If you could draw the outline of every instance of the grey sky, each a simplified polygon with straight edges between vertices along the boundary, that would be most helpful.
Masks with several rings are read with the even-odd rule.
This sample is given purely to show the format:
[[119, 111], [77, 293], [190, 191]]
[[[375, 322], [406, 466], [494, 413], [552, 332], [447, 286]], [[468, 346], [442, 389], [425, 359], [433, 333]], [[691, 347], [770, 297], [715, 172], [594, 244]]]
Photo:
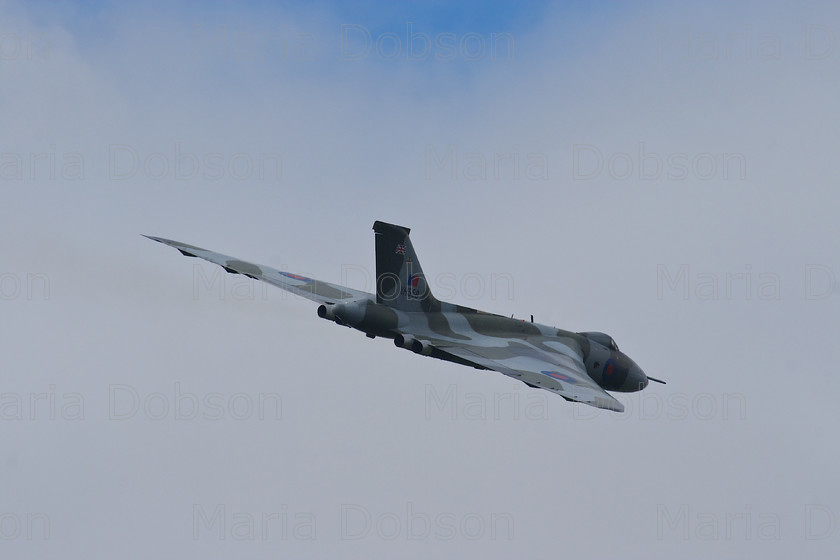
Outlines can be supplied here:
[[[838, 331], [837, 170], [838, 8], [828, 2], [793, 8], [780, 3], [615, 6], [531, 5], [528, 10], [422, 7], [349, 9], [329, 3], [280, 7], [65, 5], [37, 8], [13, 2], [0, 4], [0, 256], [0, 334], [4, 356], [0, 389], [0, 553], [4, 558], [558, 558], [754, 558], [831, 558], [840, 537], [840, 485], [837, 481], [838, 384], [832, 369]], [[159, 235], [325, 280], [371, 290], [375, 219], [406, 225], [438, 298], [578, 331], [605, 330], [649, 375], [669, 381], [620, 398], [627, 413], [600, 412], [518, 384], [504, 376], [422, 358], [318, 319], [312, 303], [229, 275], [139, 236]], [[407, 22], [431, 41], [452, 32], [458, 45], [451, 61], [439, 48], [423, 60], [411, 60], [404, 40]], [[341, 43], [342, 24], [371, 33], [371, 52], [349, 61], [359, 43]], [[383, 32], [403, 37], [399, 57], [387, 61], [389, 43]], [[477, 35], [486, 47], [478, 61], [469, 57]]]

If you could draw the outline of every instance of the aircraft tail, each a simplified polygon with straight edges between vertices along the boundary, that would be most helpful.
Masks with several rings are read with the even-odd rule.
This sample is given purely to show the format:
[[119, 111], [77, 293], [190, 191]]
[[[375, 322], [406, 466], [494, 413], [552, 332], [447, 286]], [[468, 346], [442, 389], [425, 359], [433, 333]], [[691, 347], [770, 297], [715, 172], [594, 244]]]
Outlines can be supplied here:
[[405, 311], [431, 311], [440, 305], [432, 294], [414, 250], [409, 237], [410, 229], [376, 220], [373, 226], [375, 233], [376, 271], [376, 294], [377, 302]]

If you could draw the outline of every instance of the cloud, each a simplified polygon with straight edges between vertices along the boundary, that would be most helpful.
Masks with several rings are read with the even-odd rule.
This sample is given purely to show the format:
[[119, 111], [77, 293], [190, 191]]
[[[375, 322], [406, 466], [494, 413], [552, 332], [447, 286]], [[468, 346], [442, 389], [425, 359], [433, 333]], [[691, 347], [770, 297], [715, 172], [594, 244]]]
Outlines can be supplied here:
[[[0, 409], [8, 442], [0, 458], [4, 478], [0, 534], [20, 556], [183, 553], [199, 548], [207, 555], [331, 554], [376, 556], [445, 554], [546, 556], [561, 547], [578, 555], [705, 556], [722, 546], [734, 553], [796, 551], [823, 526], [804, 530], [808, 503], [838, 511], [828, 426], [836, 424], [835, 384], [825, 361], [836, 333], [835, 170], [836, 8], [771, 4], [675, 6], [652, 2], [631, 7], [542, 5], [493, 17], [491, 8], [372, 4], [359, 12], [334, 4], [232, 7], [226, 4], [3, 6], [0, 51], [0, 239], [4, 239], [0, 277], [4, 370]], [[525, 414], [532, 391], [497, 375], [424, 359], [318, 320], [313, 306], [199, 264], [139, 237], [159, 234], [332, 282], [374, 267], [370, 227], [375, 218], [408, 225], [425, 269], [456, 302], [573, 329], [608, 331], [645, 370], [670, 384], [621, 397], [630, 414], [589, 416], [559, 398], [537, 402], [541, 413]], [[371, 531], [358, 544], [342, 538], [341, 507], [370, 513]], [[455, 522], [454, 538], [405, 539], [424, 514], [436, 524]], [[112, 387], [138, 398], [132, 418], [113, 419]], [[223, 504], [226, 529], [195, 529], [195, 504], [209, 515]], [[277, 393], [283, 406], [280, 420], [257, 417], [261, 396]], [[782, 538], [766, 542], [760, 536], [761, 514], [778, 516]], [[182, 418], [194, 395], [204, 413], [220, 402], [224, 418]], [[293, 533], [305, 512], [318, 520], [315, 544]], [[256, 539], [237, 540], [231, 527], [251, 515]], [[493, 519], [512, 520], [514, 538], [489, 536]], [[671, 524], [687, 504], [687, 524], [657, 532], [664, 507]], [[353, 25], [350, 47], [366, 56], [342, 56], [341, 25]], [[25, 533], [30, 515], [48, 515], [48, 541], [36, 516], [33, 539]], [[68, 419], [69, 409], [76, 393], [84, 398], [84, 419]], [[511, 34], [514, 54], [490, 56], [491, 41], [504, 48]], [[491, 278], [509, 278], [512, 291], [490, 292]], [[717, 530], [710, 540], [699, 525], [711, 517]], [[428, 409], [430, 393], [454, 399]], [[261, 539], [263, 515], [270, 516], [268, 537]], [[837, 532], [810, 545], [831, 546]], [[474, 522], [486, 530], [471, 540]]]

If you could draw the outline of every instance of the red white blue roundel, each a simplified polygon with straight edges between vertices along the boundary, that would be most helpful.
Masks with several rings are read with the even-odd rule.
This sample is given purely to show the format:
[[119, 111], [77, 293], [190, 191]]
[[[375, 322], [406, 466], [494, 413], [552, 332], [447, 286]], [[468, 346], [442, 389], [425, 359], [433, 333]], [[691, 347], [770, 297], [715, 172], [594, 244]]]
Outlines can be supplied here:
[[577, 384], [579, 382], [574, 378], [562, 373], [554, 371], [541, 371], [541, 373], [548, 376], [558, 380], [573, 384]]

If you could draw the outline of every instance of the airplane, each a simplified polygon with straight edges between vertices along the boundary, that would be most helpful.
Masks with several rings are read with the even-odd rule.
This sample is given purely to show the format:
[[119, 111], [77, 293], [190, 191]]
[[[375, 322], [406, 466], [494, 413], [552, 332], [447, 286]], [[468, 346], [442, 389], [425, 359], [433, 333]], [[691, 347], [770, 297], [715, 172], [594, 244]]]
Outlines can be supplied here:
[[507, 317], [437, 300], [432, 294], [410, 239], [410, 228], [377, 221], [372, 225], [375, 233], [376, 294], [369, 293], [248, 262], [188, 244], [152, 236], [143, 237], [174, 247], [184, 256], [200, 258], [219, 265], [227, 272], [262, 281], [318, 303], [317, 313], [320, 317], [365, 333], [369, 338], [382, 337], [393, 339], [395, 345], [418, 354], [484, 370], [493, 370], [518, 380], [533, 388], [544, 389], [560, 395], [565, 399], [612, 411], [624, 412], [624, 405], [607, 392], [634, 392], [644, 389], [649, 381], [664, 382], [646, 375], [638, 365], [619, 349], [613, 338], [602, 332], [571, 332], [536, 323]]

